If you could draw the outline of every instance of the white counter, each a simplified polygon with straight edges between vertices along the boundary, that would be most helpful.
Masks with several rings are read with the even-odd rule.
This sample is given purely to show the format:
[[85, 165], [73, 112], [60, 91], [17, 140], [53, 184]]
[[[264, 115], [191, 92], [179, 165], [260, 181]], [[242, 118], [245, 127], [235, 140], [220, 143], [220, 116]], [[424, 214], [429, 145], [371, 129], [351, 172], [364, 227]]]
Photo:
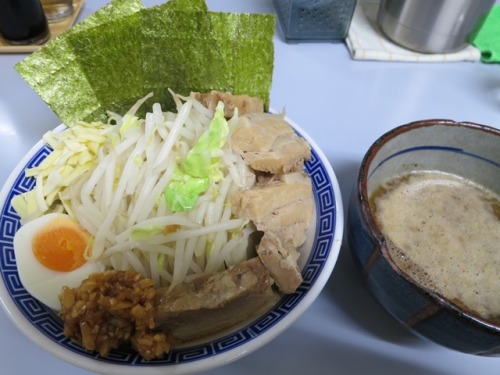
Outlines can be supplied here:
[[[285, 44], [278, 29], [275, 39], [275, 66], [271, 102], [273, 109], [286, 108], [287, 115], [301, 126], [325, 152], [335, 170], [343, 195], [345, 211], [361, 159], [371, 143], [386, 131], [398, 125], [421, 119], [440, 118], [474, 122], [500, 127], [500, 66], [477, 63], [389, 63], [352, 60], [345, 45], [341, 43]], [[500, 371], [500, 359], [486, 358], [458, 353], [420, 339], [404, 328], [386, 313], [370, 295], [352, 261], [347, 247], [343, 246], [338, 262], [326, 287], [312, 306], [292, 327], [262, 349], [224, 367], [214, 370], [209, 374], [346, 374], [375, 375], [379, 374], [432, 375], [497, 375]], [[59, 124], [59, 120], [14, 70], [14, 65], [27, 55], [0, 55], [0, 184], [2, 184], [20, 159], [46, 132]], [[48, 354], [19, 332], [1, 308], [0, 318], [0, 374], [88, 374]], [[208, 0], [210, 10], [261, 12], [275, 12], [271, 0]], [[88, 16], [103, 5], [106, 1], [87, 0], [79, 19]], [[159, 1], [143, 1], [148, 6]]]

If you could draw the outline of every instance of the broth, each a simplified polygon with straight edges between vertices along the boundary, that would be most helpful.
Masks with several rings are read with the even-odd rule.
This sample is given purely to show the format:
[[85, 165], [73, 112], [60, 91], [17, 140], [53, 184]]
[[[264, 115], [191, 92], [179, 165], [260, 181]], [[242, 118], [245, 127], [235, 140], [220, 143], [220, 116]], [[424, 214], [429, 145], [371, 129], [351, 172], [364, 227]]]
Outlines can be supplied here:
[[435, 291], [457, 304], [465, 306], [487, 319], [500, 320], [500, 197], [492, 192], [459, 176], [431, 171], [409, 174], [389, 181], [375, 191], [370, 200], [378, 225], [388, 241], [390, 256], [397, 265], [421, 285]]

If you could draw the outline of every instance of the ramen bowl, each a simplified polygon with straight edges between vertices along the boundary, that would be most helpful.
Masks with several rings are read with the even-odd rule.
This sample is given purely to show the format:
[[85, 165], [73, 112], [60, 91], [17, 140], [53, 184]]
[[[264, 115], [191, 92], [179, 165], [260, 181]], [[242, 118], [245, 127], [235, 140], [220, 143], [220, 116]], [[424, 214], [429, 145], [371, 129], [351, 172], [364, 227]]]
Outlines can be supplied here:
[[[316, 214], [308, 233], [308, 238], [302, 248], [299, 262], [304, 280], [295, 293], [283, 296], [273, 307], [233, 328], [215, 335], [179, 346], [162, 359], [147, 361], [133, 351], [126, 348], [114, 350], [106, 358], [86, 351], [63, 335], [63, 322], [56, 313], [31, 296], [24, 288], [19, 277], [13, 246], [13, 238], [20, 225], [20, 221], [11, 203], [13, 196], [32, 189], [34, 185], [33, 179], [25, 176], [25, 169], [36, 166], [51, 153], [51, 149], [42, 141], [38, 142], [17, 166], [7, 180], [0, 194], [0, 224], [1, 230], [0, 251], [0, 298], [8, 316], [25, 335], [51, 354], [75, 366], [101, 374], [191, 374], [209, 370], [236, 360], [254, 351], [268, 343], [290, 326], [314, 301], [326, 283], [336, 263], [342, 239], [343, 229], [343, 207], [338, 182], [329, 162], [320, 149], [299, 126], [288, 120], [298, 134], [311, 145], [312, 157], [305, 165], [306, 172], [311, 176], [315, 200]], [[65, 127], [61, 125], [55, 131], [64, 131]]]
[[[411, 247], [412, 231], [422, 230], [424, 239], [430, 239], [431, 231], [424, 231], [424, 220], [410, 230], [399, 234], [405, 239], [400, 245], [387, 223], [379, 218], [385, 213], [374, 201], [382, 186], [394, 188], [397, 184], [387, 185], [387, 181], [395, 181], [402, 176], [413, 176], [428, 172], [437, 173], [441, 176], [459, 176], [475, 186], [481, 186], [498, 195], [500, 191], [500, 130], [490, 127], [472, 123], [459, 123], [448, 120], [426, 120], [411, 123], [394, 128], [375, 141], [364, 156], [350, 201], [347, 219], [347, 241], [355, 263], [364, 276], [368, 288], [379, 303], [397, 320], [417, 335], [451, 349], [466, 353], [488, 356], [500, 355], [500, 328], [498, 317], [486, 316], [461, 299], [444, 292], [438, 278], [431, 279], [430, 255], [429, 264], [417, 262], [415, 247]], [[466, 259], [480, 253], [476, 247], [467, 245], [463, 248], [452, 248], [450, 257], [441, 263], [441, 274], [446, 273], [462, 250]], [[394, 212], [410, 217], [418, 211], [428, 214], [423, 204], [413, 211], [409, 200], [402, 199]], [[477, 288], [487, 288], [480, 276], [470, 278]], [[435, 242], [427, 249], [440, 256], [444, 251]], [[491, 210], [498, 223], [498, 203], [491, 203]], [[499, 257], [493, 255], [486, 263], [498, 265]], [[469, 287], [463, 287], [462, 295], [476, 291]], [[458, 226], [458, 222], [447, 219], [449, 225]], [[407, 192], [418, 186], [407, 184]], [[467, 215], [457, 202], [459, 213]], [[458, 278], [462, 277], [462, 272], [456, 272]], [[482, 270], [473, 270], [480, 274]], [[497, 242], [492, 246], [498, 248]]]

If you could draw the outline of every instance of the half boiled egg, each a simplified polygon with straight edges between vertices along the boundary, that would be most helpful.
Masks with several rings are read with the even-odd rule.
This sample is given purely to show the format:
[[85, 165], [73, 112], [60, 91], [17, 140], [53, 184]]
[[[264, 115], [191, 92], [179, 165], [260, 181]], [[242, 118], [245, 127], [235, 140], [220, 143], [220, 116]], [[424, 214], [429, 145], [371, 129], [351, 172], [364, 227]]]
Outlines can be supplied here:
[[24, 287], [32, 296], [54, 310], [60, 310], [59, 294], [64, 286], [72, 288], [78, 287], [91, 273], [102, 271], [103, 267], [94, 261], [86, 261], [85, 256], [85, 251], [91, 240], [91, 235], [67, 214], [55, 213], [50, 213], [27, 223], [18, 230], [14, 237], [14, 249], [19, 276]]

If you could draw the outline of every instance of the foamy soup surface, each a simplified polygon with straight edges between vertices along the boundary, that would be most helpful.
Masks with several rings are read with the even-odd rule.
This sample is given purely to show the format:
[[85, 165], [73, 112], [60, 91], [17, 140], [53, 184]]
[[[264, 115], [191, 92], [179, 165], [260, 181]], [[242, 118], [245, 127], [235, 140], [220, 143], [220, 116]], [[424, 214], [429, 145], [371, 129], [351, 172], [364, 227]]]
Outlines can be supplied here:
[[431, 171], [411, 174], [389, 181], [376, 191], [371, 198], [371, 203], [376, 213], [376, 219], [382, 231], [390, 244], [389, 251], [392, 258], [398, 266], [422, 285], [436, 291], [445, 297], [460, 305], [466, 305], [483, 317], [500, 320], [500, 196], [458, 176]]

